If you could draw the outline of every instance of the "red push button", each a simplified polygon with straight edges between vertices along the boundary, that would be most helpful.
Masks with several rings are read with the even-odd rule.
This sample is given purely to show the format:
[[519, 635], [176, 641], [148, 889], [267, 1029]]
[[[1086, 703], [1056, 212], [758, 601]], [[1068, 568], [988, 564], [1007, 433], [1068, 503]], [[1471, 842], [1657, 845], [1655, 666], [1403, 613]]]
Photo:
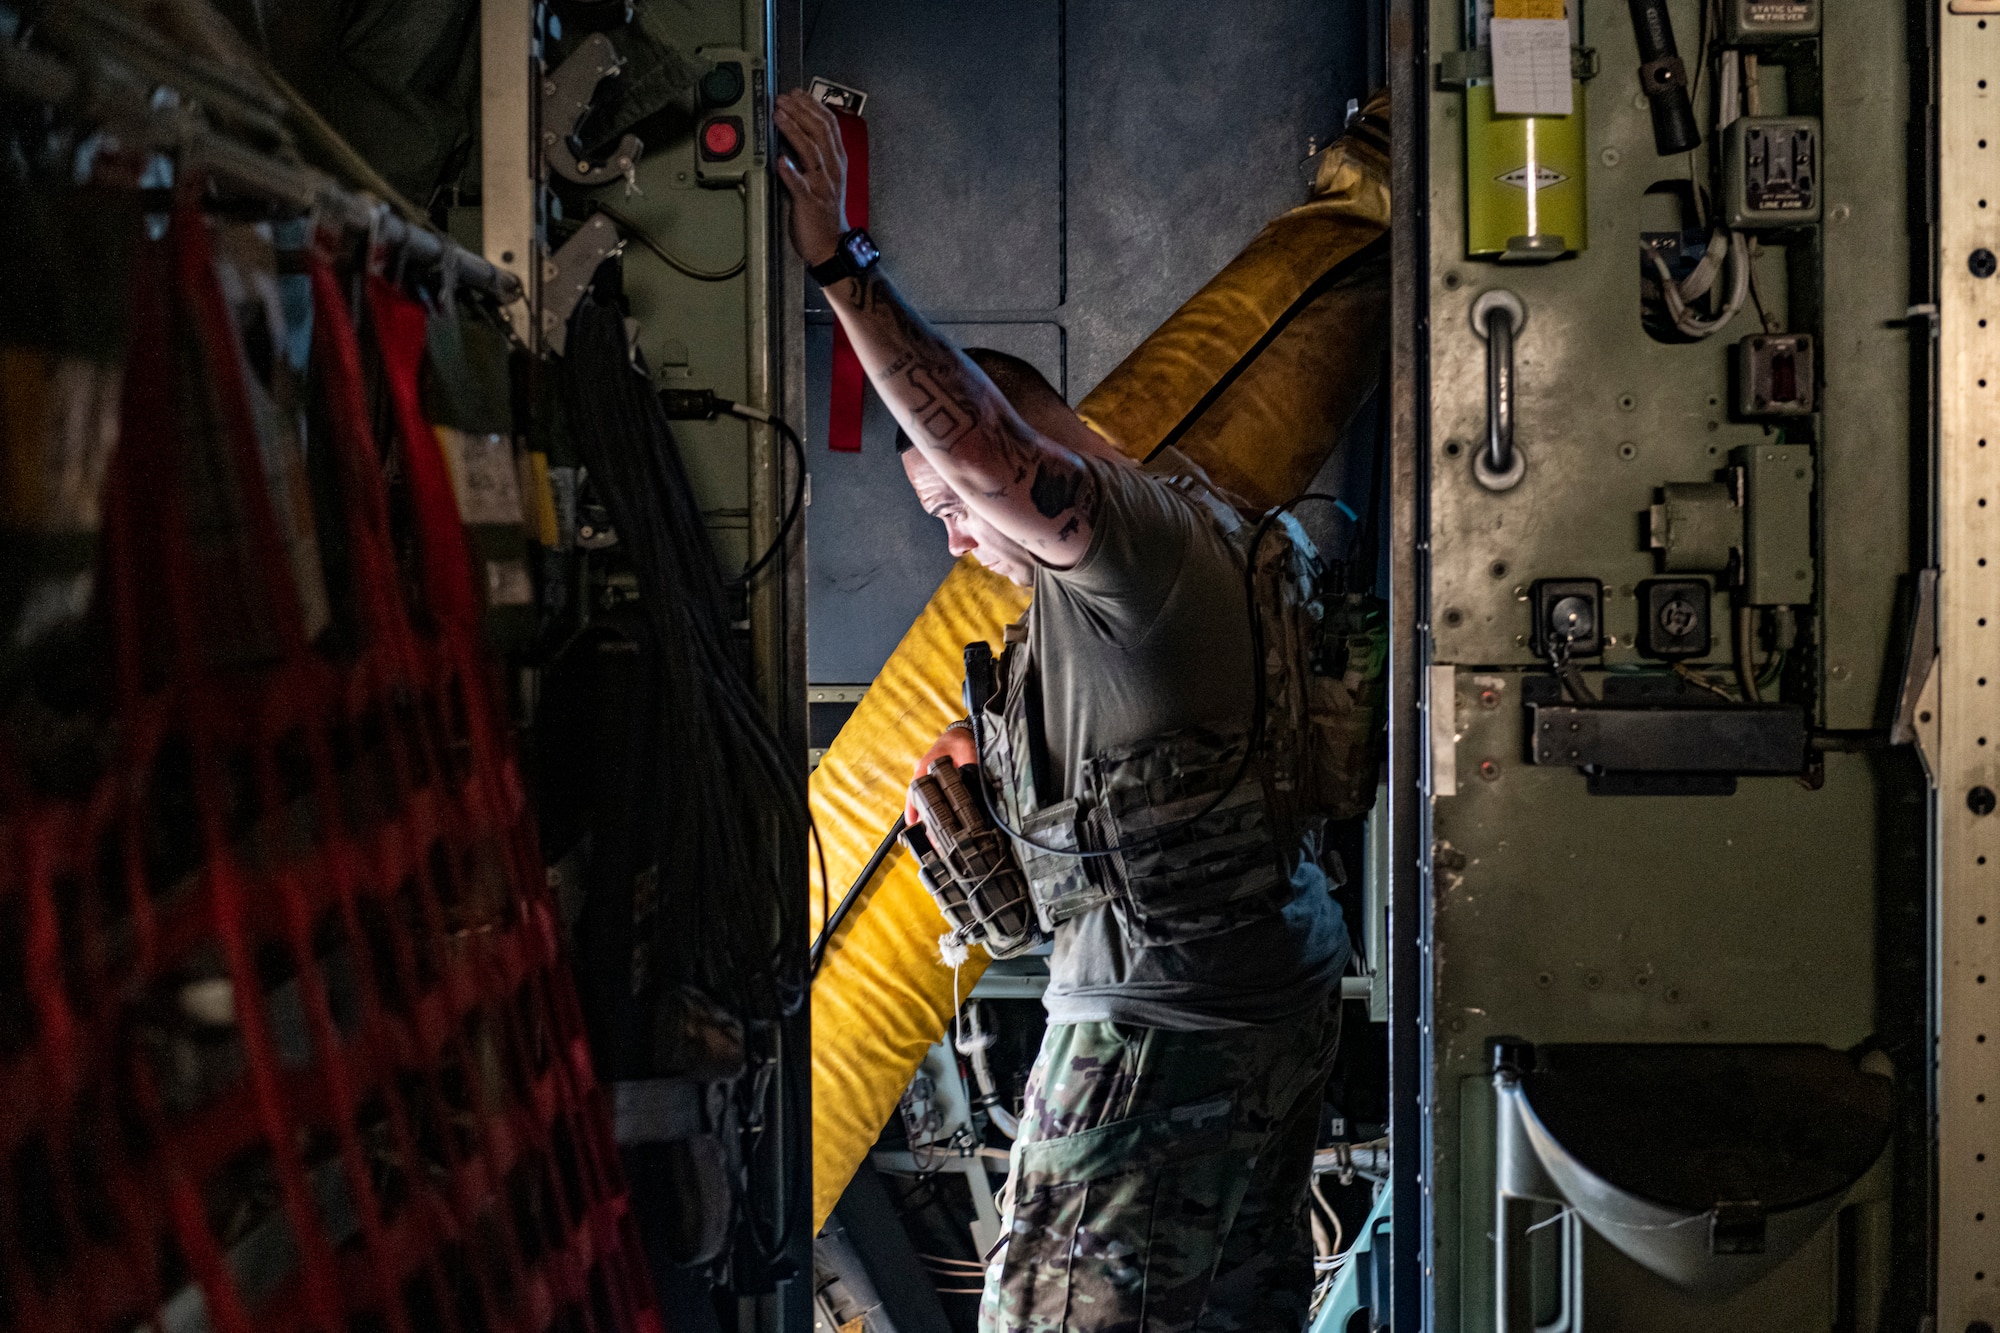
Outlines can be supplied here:
[[743, 146], [743, 127], [741, 118], [733, 116], [713, 118], [703, 126], [701, 133], [701, 148], [704, 159], [712, 161], [727, 160], [739, 154]]

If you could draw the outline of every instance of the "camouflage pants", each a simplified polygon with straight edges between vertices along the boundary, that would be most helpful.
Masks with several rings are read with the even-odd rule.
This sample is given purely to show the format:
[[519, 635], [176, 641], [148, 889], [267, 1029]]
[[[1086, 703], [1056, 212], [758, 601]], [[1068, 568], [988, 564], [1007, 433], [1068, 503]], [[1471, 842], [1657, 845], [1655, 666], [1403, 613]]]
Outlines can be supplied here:
[[979, 1333], [1299, 1333], [1305, 1322], [1312, 1279], [1305, 1199], [1323, 1089], [1340, 1036], [1338, 1003], [1281, 1027], [1181, 1033], [1102, 1022], [1049, 1026], [1031, 1077], [1013, 1159], [1004, 1243], [989, 1264], [981, 1306]]

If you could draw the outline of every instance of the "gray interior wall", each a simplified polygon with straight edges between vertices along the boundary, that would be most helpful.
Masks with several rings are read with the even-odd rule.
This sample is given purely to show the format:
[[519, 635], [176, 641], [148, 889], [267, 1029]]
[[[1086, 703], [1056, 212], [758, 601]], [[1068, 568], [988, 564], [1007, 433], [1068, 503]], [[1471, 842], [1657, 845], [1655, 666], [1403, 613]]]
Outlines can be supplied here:
[[[806, 5], [806, 71], [866, 90], [871, 149], [871, 227], [893, 280], [955, 339], [1022, 354], [1076, 401], [1279, 212], [1301, 201], [1307, 140], [1337, 133], [1348, 99], [1366, 96], [1366, 34], [1362, 0], [1261, 0], [1256, 6], [1182, 0], [1015, 0], [995, 5], [917, 0], [820, 0]], [[941, 528], [918, 509], [893, 454], [894, 422], [870, 392], [860, 454], [832, 454], [825, 444], [832, 315], [808, 288], [808, 450], [814, 496], [808, 515], [809, 678], [818, 684], [870, 681], [950, 565]]]

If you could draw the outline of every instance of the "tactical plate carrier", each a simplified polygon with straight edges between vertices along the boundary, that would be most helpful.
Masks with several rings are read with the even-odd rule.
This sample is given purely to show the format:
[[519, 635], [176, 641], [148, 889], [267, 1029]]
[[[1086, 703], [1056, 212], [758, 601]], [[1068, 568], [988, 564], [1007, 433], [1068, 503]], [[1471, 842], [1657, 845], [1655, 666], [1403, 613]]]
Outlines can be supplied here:
[[[967, 884], [934, 894], [960, 939], [984, 943], [996, 958], [1022, 952], [1073, 917], [1109, 902], [1134, 945], [1179, 942], [1214, 934], [1280, 910], [1294, 893], [1292, 874], [1302, 856], [1316, 859], [1325, 822], [1362, 815], [1374, 802], [1383, 716], [1382, 681], [1387, 645], [1384, 618], [1373, 598], [1322, 596], [1323, 569], [1314, 544], [1289, 512], [1271, 514], [1255, 551], [1254, 591], [1263, 647], [1265, 714], [1260, 751], [1243, 767], [1251, 729], [1180, 731], [1086, 759], [1077, 793], [1045, 805], [1038, 792], [1037, 769], [1050, 764], [1039, 726], [1039, 676], [1029, 658], [1026, 618], [1009, 627], [997, 678], [981, 712], [982, 767], [1003, 820], [1024, 836], [1012, 842], [1033, 914], [1023, 933], [1011, 912], [997, 935], [988, 924], [995, 916], [966, 910]], [[1255, 530], [1221, 496], [1194, 480], [1172, 480], [1224, 533], [1242, 566], [1251, 557]], [[989, 896], [998, 883], [981, 880]]]

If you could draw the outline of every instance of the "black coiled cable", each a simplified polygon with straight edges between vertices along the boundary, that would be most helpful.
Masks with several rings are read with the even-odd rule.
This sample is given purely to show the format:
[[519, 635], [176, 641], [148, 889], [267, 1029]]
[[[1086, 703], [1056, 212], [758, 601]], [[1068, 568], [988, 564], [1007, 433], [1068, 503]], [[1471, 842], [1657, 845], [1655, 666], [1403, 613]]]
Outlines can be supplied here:
[[747, 1020], [796, 1013], [805, 995], [807, 818], [804, 765], [778, 742], [739, 660], [729, 626], [727, 588], [665, 413], [643, 377], [632, 369], [622, 315], [587, 296], [573, 317], [562, 370], [564, 406], [594, 493], [603, 502], [637, 582], [640, 606], [658, 632], [658, 717], [651, 719], [663, 757], [657, 793], [662, 904], [659, 945], [684, 977]]
[[[573, 316], [561, 369], [564, 410], [595, 495], [603, 502], [637, 583], [639, 604], [656, 632], [657, 716], [633, 722], [653, 728], [661, 758], [654, 792], [662, 901], [654, 920], [654, 944], [676, 978], [692, 984], [739, 1017], [746, 1029], [788, 1031], [806, 996], [808, 814], [804, 760], [781, 745], [739, 660], [730, 631], [729, 592], [662, 404], [633, 366], [621, 313], [586, 296]], [[776, 1079], [746, 1078], [738, 1093], [741, 1121], [761, 1129], [744, 1135], [741, 1175], [732, 1181], [743, 1241], [769, 1264], [789, 1248], [798, 1209], [788, 1187], [753, 1189], [751, 1179], [768, 1153], [765, 1127], [776, 1131], [775, 1169], [787, 1183], [802, 1177], [798, 1153], [809, 1132], [795, 1060], [785, 1057], [778, 1037]], [[768, 1231], [755, 1200], [775, 1200], [783, 1214]], [[778, 1115], [763, 1115], [775, 1090]]]

